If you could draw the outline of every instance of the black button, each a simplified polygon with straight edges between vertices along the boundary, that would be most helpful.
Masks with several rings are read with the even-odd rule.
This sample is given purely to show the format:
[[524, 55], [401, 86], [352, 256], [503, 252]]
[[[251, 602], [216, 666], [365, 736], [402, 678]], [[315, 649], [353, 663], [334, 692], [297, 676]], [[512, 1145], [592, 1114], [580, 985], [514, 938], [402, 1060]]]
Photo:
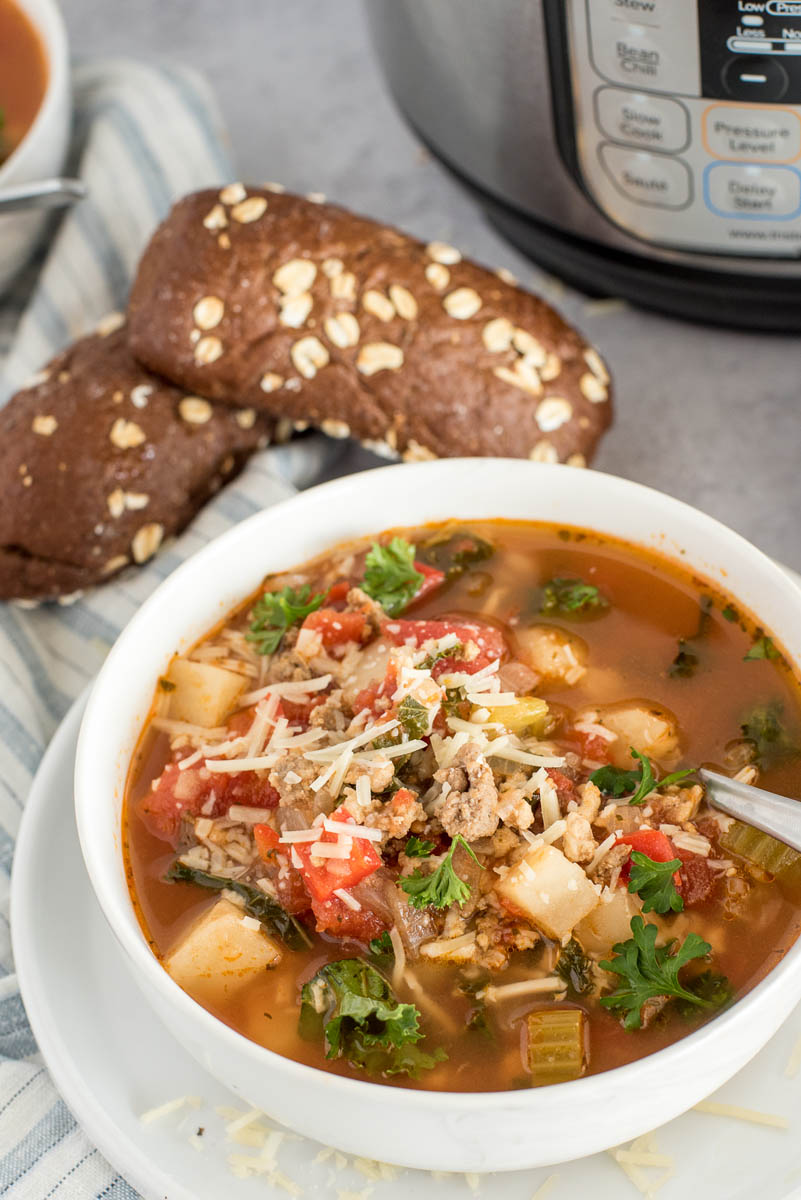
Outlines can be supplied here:
[[745, 55], [741, 55], [730, 59], [723, 68], [722, 81], [728, 94], [735, 99], [757, 102], [776, 102], [784, 96], [789, 82], [787, 73], [781, 63], [774, 58]]

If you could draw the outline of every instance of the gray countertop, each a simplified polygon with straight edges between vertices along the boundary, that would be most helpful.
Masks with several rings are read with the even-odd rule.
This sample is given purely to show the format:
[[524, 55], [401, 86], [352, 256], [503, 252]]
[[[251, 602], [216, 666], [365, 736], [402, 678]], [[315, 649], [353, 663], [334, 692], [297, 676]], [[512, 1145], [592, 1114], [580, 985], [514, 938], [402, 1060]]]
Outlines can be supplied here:
[[[371, 54], [359, 0], [230, 0], [222, 6], [218, 0], [62, 0], [74, 52], [82, 55], [114, 53], [173, 57], [203, 70], [216, 90], [233, 140], [233, 155], [244, 180], [277, 179], [293, 190], [318, 191], [365, 214], [400, 225], [427, 239], [443, 238], [484, 263], [510, 268], [525, 285], [543, 293], [599, 347], [613, 369], [617, 386], [617, 420], [595, 461], [598, 468], [646, 483], [692, 503], [743, 533], [766, 551], [801, 570], [801, 339], [730, 331], [675, 321], [619, 304], [594, 302], [541, 273], [490, 229], [476, 205], [425, 152], [394, 110]], [[373, 457], [361, 451], [348, 456], [348, 464], [374, 465]]]

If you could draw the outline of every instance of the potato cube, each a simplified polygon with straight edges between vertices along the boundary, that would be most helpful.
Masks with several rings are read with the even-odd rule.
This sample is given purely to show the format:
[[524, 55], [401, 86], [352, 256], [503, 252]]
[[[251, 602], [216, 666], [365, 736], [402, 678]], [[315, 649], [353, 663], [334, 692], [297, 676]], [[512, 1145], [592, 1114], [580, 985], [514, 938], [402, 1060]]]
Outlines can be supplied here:
[[630, 746], [651, 759], [670, 765], [677, 760], [679, 753], [679, 735], [677, 718], [670, 711], [659, 704], [643, 700], [598, 707], [593, 718], [618, 736], [618, 741], [611, 744], [612, 758], [616, 765], [629, 767], [633, 765], [630, 753]]
[[553, 682], [558, 682], [571, 686], [579, 682], [585, 674], [588, 651], [587, 644], [583, 638], [554, 626], [544, 625], [535, 625], [516, 630], [520, 659], [540, 676]]
[[580, 866], [571, 862], [554, 846], [543, 843], [533, 848], [516, 866], [510, 869], [498, 885], [497, 892], [510, 908], [521, 913], [549, 937], [559, 940], [571, 933], [575, 925], [592, 911], [599, 902], [599, 895]]
[[225, 898], [221, 898], [194, 922], [165, 958], [163, 965], [177, 984], [198, 998], [218, 1003], [234, 994], [255, 976], [276, 965], [281, 960], [281, 952], [260, 927], [252, 929], [242, 909]]
[[629, 894], [622, 888], [617, 888], [613, 891], [604, 891], [596, 908], [575, 927], [574, 934], [586, 951], [607, 954], [615, 943], [627, 941], [631, 936], [630, 922], [633, 916], [641, 911], [641, 903], [637, 897]]
[[207, 728], [218, 726], [224, 721], [245, 689], [247, 681], [244, 677], [236, 673], [209, 663], [196, 662], [178, 657], [171, 663], [167, 678], [175, 687], [170, 703], [170, 717]]

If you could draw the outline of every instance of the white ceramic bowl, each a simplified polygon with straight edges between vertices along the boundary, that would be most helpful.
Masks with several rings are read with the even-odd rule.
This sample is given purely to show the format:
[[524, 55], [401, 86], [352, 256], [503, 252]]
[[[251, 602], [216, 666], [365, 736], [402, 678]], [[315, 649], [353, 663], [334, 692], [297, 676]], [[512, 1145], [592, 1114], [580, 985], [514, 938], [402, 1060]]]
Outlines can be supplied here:
[[726, 590], [764, 622], [801, 672], [801, 591], [774, 563], [736, 534], [696, 510], [649, 489], [603, 474], [516, 460], [480, 459], [443, 461], [383, 468], [322, 485], [250, 518], [216, 540], [171, 575], [136, 614], [112, 650], [95, 684], [82, 726], [77, 755], [75, 789], [79, 833], [87, 868], [99, 902], [131, 964], [148, 1001], [177, 1038], [209, 1072], [251, 1103], [297, 1131], [352, 1153], [414, 1167], [461, 1171], [489, 1171], [532, 1167], [583, 1156], [639, 1135], [685, 1111], [728, 1079], [765, 1044], [801, 997], [801, 940], [766, 978], [732, 1008], [672, 1046], [632, 1064], [580, 1080], [540, 1089], [481, 1094], [424, 1092], [341, 1078], [285, 1059], [245, 1039], [210, 1015], [171, 980], [150, 951], [137, 921], [127, 889], [120, 846], [121, 807], [128, 765], [152, 700], [157, 678], [176, 651], [184, 651], [257, 586], [266, 573], [291, 567], [341, 541], [392, 527], [450, 518], [525, 518], [588, 527], [664, 553]]
[[[48, 65], [48, 81], [45, 95], [33, 123], [24, 138], [0, 169], [0, 189], [56, 176], [61, 172], [67, 151], [71, 118], [68, 43], [62, 17], [54, 0], [13, 0], [16, 5], [25, 13], [40, 35]], [[18, 212], [0, 216], [0, 294], [5, 289], [30, 256], [43, 229], [48, 214], [33, 212]]]

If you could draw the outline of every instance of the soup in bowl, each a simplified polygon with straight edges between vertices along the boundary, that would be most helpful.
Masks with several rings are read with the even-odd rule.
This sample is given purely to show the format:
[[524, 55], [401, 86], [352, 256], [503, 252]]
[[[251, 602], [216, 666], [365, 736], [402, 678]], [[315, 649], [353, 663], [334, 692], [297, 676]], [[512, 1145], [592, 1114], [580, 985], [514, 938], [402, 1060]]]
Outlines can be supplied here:
[[215, 1074], [281, 1121], [348, 1150], [411, 1165], [467, 1170], [514, 1168], [578, 1156], [635, 1135], [690, 1106], [731, 1074], [765, 1042], [800, 995], [798, 855], [710, 808], [695, 771], [703, 764], [793, 795], [801, 736], [801, 700], [795, 673], [799, 592], [783, 573], [735, 535], [682, 505], [625, 482], [566, 469], [478, 460], [391, 468], [327, 485], [244, 523], [176, 572], [136, 616], [101, 672], [82, 730], [76, 774], [80, 836], [96, 892], [150, 999], [178, 1036]]

